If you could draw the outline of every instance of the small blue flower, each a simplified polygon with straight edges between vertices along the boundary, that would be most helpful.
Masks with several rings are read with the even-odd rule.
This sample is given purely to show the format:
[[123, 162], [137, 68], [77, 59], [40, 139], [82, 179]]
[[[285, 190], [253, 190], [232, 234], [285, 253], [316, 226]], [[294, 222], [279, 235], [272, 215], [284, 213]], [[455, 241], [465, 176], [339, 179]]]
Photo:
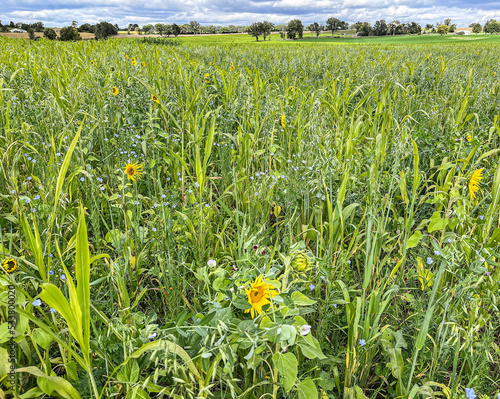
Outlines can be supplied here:
[[440, 252], [437, 250], [435, 250], [434, 253], [437, 257], [438, 256], [440, 255]]
[[337, 308], [338, 305], [336, 304], [332, 305], [335, 307], [333, 308]]
[[452, 243], [452, 239], [450, 238], [448, 238], [447, 241], [447, 243], [451, 244]]
[[198, 182], [195, 182], [195, 185], [198, 189], [200, 186]]
[[364, 339], [360, 339], [359, 342], [359, 343], [361, 346], [365, 346], [366, 345], [366, 341]]
[[34, 200], [36, 200], [40, 199], [40, 195], [36, 194], [38, 195], [35, 195]]
[[66, 278], [65, 274], [61, 274], [60, 278], [61, 280], [65, 280]]
[[36, 212], [36, 209], [35, 208], [31, 208], [31, 212], [34, 213]]
[[154, 226], [152, 229], [153, 232], [156, 232], [157, 230]]
[[11, 194], [15, 194], [15, 190], [11, 190], [10, 192]]
[[119, 194], [118, 193], [117, 198], [121, 198], [121, 195]]
[[348, 260], [347, 263], [350, 264], [351, 264], [351, 260]]
[[51, 269], [48, 273], [49, 275], [53, 275], [54, 273]]
[[39, 299], [37, 299], [33, 301], [32, 304], [32, 305], [36, 307], [41, 305], [41, 300]]
[[52, 313], [56, 313], [56, 310], [54, 308], [50, 308], [50, 312]]
[[309, 289], [312, 291], [317, 287], [312, 283], [309, 285]]
[[102, 191], [106, 190], [105, 189], [105, 188], [101, 186], [100, 189]]
[[473, 388], [466, 388], [466, 395], [467, 399], [472, 399], [476, 398], [476, 396], [475, 392]]
[[163, 194], [162, 193], [161, 198], [166, 198], [166, 196], [167, 195]]
[[484, 218], [483, 214], [482, 216], [481, 214], [479, 217], [480, 220], [483, 220]]
[[82, 177], [81, 176], [80, 181], [84, 182], [82, 181], [85, 181], [84, 177]]
[[32, 178], [33, 177], [29, 176], [28, 175], [27, 180], [32, 180]]
[[430, 257], [428, 257], [427, 260], [427, 264], [431, 265], [433, 263], [433, 259]]
[[53, 258], [53, 254], [51, 253], [47, 256], [49, 256], [49, 258]]

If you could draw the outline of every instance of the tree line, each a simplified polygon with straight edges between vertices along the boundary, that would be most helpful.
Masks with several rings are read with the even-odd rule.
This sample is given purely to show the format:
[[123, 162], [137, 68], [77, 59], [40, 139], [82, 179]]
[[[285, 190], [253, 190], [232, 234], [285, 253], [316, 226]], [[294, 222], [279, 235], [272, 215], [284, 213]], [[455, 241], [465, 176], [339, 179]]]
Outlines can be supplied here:
[[[76, 20], [71, 25], [61, 29], [59, 33], [59, 40], [65, 41], [70, 40], [81, 40], [81, 32], [93, 33], [96, 39], [100, 40], [117, 34], [119, 30], [141, 34], [157, 34], [164, 36], [187, 34], [248, 33], [258, 41], [260, 37], [270, 40], [272, 32], [279, 32], [282, 39], [301, 39], [305, 29], [315, 33], [318, 38], [323, 31], [330, 31], [332, 36], [339, 31], [348, 29], [355, 30], [357, 36], [377, 36], [437, 33], [442, 35], [455, 32], [457, 26], [449, 19], [433, 24], [427, 23], [424, 28], [417, 22], [402, 22], [395, 20], [388, 23], [384, 20], [379, 20], [374, 23], [360, 21], [350, 24], [335, 17], [329, 17], [324, 24], [315, 22], [305, 27], [299, 19], [292, 20], [287, 24], [276, 24], [266, 21], [253, 23], [247, 26], [238, 25], [220, 26], [211, 25], [203, 26], [195, 20], [185, 24], [167, 24], [163, 23], [147, 24], [141, 27], [137, 24], [130, 24], [125, 28], [119, 28], [117, 24], [112, 24], [105, 21], [95, 24], [85, 23], [79, 26]], [[20, 22], [16, 24], [12, 21], [8, 24], [3, 25], [0, 20], [0, 32], [7, 32], [15, 28], [20, 28], [28, 32], [31, 39], [35, 39], [35, 32], [43, 32], [43, 36], [52, 40], [57, 39], [57, 32], [51, 28], [45, 28], [42, 21], [29, 24]], [[478, 21], [469, 25], [473, 33], [477, 34], [483, 32], [487, 34], [500, 34], [500, 22], [490, 18], [483, 27]]]

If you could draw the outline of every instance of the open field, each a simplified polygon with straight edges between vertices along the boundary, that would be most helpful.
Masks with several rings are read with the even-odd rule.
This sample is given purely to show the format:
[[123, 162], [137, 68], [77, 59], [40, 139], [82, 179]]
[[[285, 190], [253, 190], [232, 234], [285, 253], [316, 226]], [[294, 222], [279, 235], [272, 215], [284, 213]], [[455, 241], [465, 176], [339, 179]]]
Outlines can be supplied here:
[[500, 392], [499, 248], [500, 240], [500, 45], [496, 36], [477, 39], [429, 36], [390, 38], [303, 40], [298, 44], [274, 40], [257, 44], [248, 34], [216, 37], [190, 37], [154, 45], [130, 38], [70, 43], [0, 38], [0, 263], [0, 388], [9, 396], [15, 388], [25, 398], [296, 398], [301, 399], [466, 398], [496, 399]]
[[[0, 37], [12, 38], [16, 38], [29, 39], [29, 34], [27, 33], [18, 33], [4, 32], [0, 32]], [[84, 39], [90, 39], [94, 38], [94, 34], [93, 34], [86, 32], [80, 32], [80, 36]], [[35, 32], [35, 36], [38, 38], [43, 38], [43, 33], [41, 32]], [[57, 36], [59, 37], [59, 32], [57, 32]]]

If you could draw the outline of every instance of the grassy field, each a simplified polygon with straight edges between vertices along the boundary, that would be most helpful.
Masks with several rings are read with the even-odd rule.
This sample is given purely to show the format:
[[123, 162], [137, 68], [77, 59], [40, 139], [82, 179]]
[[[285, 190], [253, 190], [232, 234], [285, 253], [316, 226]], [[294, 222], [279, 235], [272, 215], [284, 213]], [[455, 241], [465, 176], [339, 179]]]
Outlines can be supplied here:
[[[83, 398], [345, 398], [467, 398], [496, 399], [500, 392], [499, 248], [500, 172], [500, 46], [495, 37], [467, 38], [424, 36], [403, 38], [321, 39], [314, 45], [276, 41], [255, 44], [249, 35], [193, 37], [153, 44], [131, 38], [71, 43], [0, 38], [0, 262], [0, 388], [3, 396]], [[334, 48], [330, 44], [355, 43]]]

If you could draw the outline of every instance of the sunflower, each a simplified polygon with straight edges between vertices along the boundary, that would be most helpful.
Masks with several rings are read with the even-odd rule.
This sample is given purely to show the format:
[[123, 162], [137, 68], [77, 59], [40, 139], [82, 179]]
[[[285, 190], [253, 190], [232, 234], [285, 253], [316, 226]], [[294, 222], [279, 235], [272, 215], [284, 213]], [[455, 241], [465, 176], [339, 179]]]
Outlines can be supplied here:
[[280, 123], [282, 127], [286, 127], [286, 116], [283, 114], [281, 117]]
[[146, 66], [146, 63], [144, 62], [143, 61], [141, 65], [144, 67]]
[[95, 64], [93, 60], [90, 61], [91, 65], [94, 65]]
[[118, 88], [114, 86], [112, 89], [112, 93], [115, 97], [119, 92], [119, 89]]
[[159, 100], [156, 96], [152, 94], [151, 96], [151, 100], [159, 104]]
[[472, 139], [472, 136], [469, 134], [470, 135], [466, 136], [466, 139], [469, 143]]
[[129, 55], [127, 55], [125, 56], [127, 60], [129, 59]]
[[476, 193], [479, 189], [479, 181], [483, 179], [483, 175], [482, 175], [484, 168], [480, 168], [482, 169], [475, 170], [472, 175], [469, 181], [468, 188], [469, 188], [469, 192], [471, 199], [477, 198], [476, 197]]
[[234, 64], [232, 61], [230, 65], [230, 70], [234, 70]]
[[2, 265], [4, 269], [7, 273], [11, 273], [15, 271], [16, 270], [18, 265], [17, 264], [16, 260], [11, 258], [7, 258], [3, 261]]
[[293, 92], [294, 90], [293, 86], [290, 86], [289, 89], [290, 92]]
[[137, 162], [133, 163], [129, 160], [127, 165], [125, 166], [124, 171], [127, 175], [128, 180], [132, 180], [134, 182], [138, 179], [139, 179], [142, 173], [143, 165]]
[[133, 59], [132, 61], [132, 65], [135, 66], [136, 66], [137, 62]]
[[204, 75], [204, 79], [207, 84], [209, 81], [209, 77], [210, 77], [209, 73], [207, 73]]
[[132, 56], [131, 61], [135, 62], [137, 60], [135, 59], [137, 58], [133, 57]]
[[262, 313], [262, 307], [266, 305], [271, 303], [269, 299], [279, 294], [276, 288], [262, 280], [262, 274], [251, 285], [249, 289], [245, 289], [245, 292], [248, 298], [248, 303], [252, 306], [251, 309], [246, 309], [245, 313], [251, 312], [252, 319], [256, 317], [254, 315]]

